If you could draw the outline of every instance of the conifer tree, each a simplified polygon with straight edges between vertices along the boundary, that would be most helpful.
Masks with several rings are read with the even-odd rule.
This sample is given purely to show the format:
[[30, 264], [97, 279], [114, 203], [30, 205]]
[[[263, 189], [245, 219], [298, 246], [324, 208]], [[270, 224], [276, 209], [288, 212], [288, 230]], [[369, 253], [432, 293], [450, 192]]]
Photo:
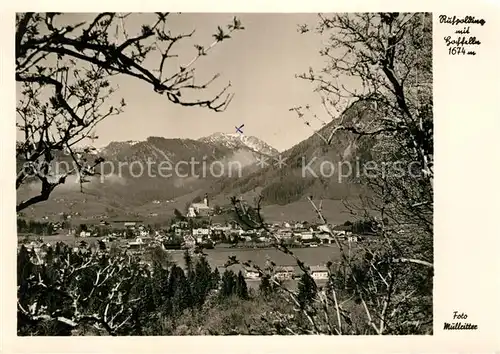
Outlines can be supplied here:
[[190, 282], [193, 278], [193, 263], [192, 258], [188, 250], [185, 250], [184, 255], [185, 268], [187, 273], [187, 277]]
[[259, 291], [261, 295], [266, 296], [270, 295], [272, 292], [272, 286], [270, 280], [270, 276], [266, 274], [262, 278], [259, 287]]
[[315, 282], [309, 274], [305, 273], [301, 276], [298, 286], [298, 300], [301, 307], [304, 308], [313, 301], [317, 294], [317, 286]]
[[236, 283], [236, 293], [238, 297], [244, 300], [248, 300], [249, 298], [248, 290], [246, 282], [244, 277], [241, 271], [239, 271]]
[[236, 293], [236, 288], [237, 278], [233, 271], [229, 270], [226, 270], [223, 274], [222, 278], [222, 282], [220, 294], [222, 298], [226, 298], [231, 296]]
[[218, 289], [221, 279], [220, 274], [217, 268], [216, 267], [212, 273], [212, 288], [214, 289]]
[[196, 263], [193, 279], [191, 284], [193, 291], [194, 301], [197, 306], [202, 306], [208, 294], [212, 287], [212, 276], [210, 266], [207, 261], [205, 257], [201, 257]]

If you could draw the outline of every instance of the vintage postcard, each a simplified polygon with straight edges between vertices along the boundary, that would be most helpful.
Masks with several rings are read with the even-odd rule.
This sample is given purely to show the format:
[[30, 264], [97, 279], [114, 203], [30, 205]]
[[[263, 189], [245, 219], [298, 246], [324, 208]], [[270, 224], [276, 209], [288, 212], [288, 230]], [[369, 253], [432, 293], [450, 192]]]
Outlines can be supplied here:
[[188, 3], [110, 4], [105, 10], [100, 4], [51, 4], [49, 13], [43, 3], [2, 10], [2, 112], [2, 166], [2, 352], [170, 352], [175, 353], [340, 352], [493, 352], [500, 350], [498, 249], [495, 202], [498, 149], [499, 92], [498, 7], [488, 2], [444, 6], [428, 2], [372, 4], [302, 4]]

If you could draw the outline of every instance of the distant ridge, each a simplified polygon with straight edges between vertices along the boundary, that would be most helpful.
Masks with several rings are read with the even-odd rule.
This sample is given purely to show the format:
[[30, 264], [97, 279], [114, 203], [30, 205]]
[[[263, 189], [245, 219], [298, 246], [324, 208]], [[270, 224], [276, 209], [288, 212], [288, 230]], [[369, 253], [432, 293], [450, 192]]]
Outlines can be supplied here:
[[[98, 207], [102, 216], [107, 209], [125, 209], [131, 213], [170, 215], [174, 206], [181, 209], [194, 197], [207, 193], [215, 203], [227, 203], [228, 197], [234, 195], [251, 196], [257, 193], [262, 195], [266, 205], [284, 205], [303, 200], [307, 196], [322, 199], [338, 200], [358, 196], [362, 187], [349, 177], [339, 180], [339, 169], [332, 175], [316, 177], [302, 174], [303, 163], [313, 161], [310, 169], [319, 172], [322, 161], [336, 163], [346, 161], [367, 161], [371, 159], [371, 151], [377, 144], [377, 139], [368, 137], [360, 138], [348, 132], [338, 132], [330, 145], [326, 145], [316, 133], [284, 152], [280, 152], [257, 137], [219, 132], [196, 140], [175, 138], [150, 137], [143, 141], [131, 141], [113, 142], [97, 150], [98, 154], [106, 160], [108, 170], [114, 168], [115, 174], [88, 184], [84, 188], [94, 196], [86, 195], [86, 205], [78, 202], [82, 197], [77, 183], [67, 183], [54, 191], [54, 196], [64, 201], [57, 205], [53, 198], [36, 206], [37, 210], [56, 210], [60, 212], [71, 209], [83, 215]], [[225, 166], [237, 161], [243, 168], [242, 175], [226, 173], [220, 176], [192, 177], [173, 176], [168, 178], [158, 177], [158, 163], [167, 161], [174, 165], [180, 161], [189, 161], [193, 158], [197, 161], [216, 162]], [[345, 124], [364, 124], [373, 120], [375, 114], [369, 102], [359, 101], [343, 112]], [[157, 177], [135, 177], [126, 169], [116, 176], [117, 166], [122, 160], [132, 167], [132, 162], [153, 162], [152, 171]], [[317, 133], [328, 136], [336, 123], [330, 122]], [[18, 189], [18, 199], [23, 194], [36, 191], [36, 185], [28, 186], [25, 191]], [[266, 167], [258, 166], [257, 160], [267, 154]], [[284, 157], [285, 165], [280, 168], [275, 163], [279, 156]], [[151, 205], [155, 200], [171, 200], [176, 202]], [[70, 158], [61, 154], [58, 160]], [[197, 165], [195, 172], [199, 174], [201, 166]], [[95, 155], [96, 151], [90, 151], [87, 155]], [[23, 163], [18, 159], [18, 165]]]

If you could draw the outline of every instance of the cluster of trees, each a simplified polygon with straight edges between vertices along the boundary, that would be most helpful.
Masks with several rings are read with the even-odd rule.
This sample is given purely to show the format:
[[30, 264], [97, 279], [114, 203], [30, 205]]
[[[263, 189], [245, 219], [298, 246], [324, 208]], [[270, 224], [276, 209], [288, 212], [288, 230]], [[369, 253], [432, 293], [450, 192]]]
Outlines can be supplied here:
[[53, 235], [57, 229], [67, 227], [67, 223], [63, 222], [61, 225], [50, 222], [42, 222], [31, 220], [26, 221], [25, 219], [19, 218], [17, 220], [17, 233], [28, 233], [47, 236], [48, 235]]
[[[135, 237], [136, 235], [133, 229], [129, 228], [121, 229], [112, 227], [108, 225], [94, 225], [90, 226], [86, 224], [79, 224], [75, 231], [75, 236], [78, 237], [82, 231], [85, 232], [91, 232], [92, 236], [101, 237], [109, 236], [110, 234], [115, 233], [119, 235], [123, 235], [126, 238], [130, 239]], [[146, 230], [152, 230], [149, 226]]]
[[173, 263], [163, 262], [162, 255], [155, 257], [151, 268], [142, 264], [139, 259], [122, 253], [111, 254], [103, 250], [96, 251], [84, 246], [77, 251], [62, 243], [58, 243], [53, 247], [48, 247], [44, 256], [36, 255], [34, 251], [22, 246], [18, 253], [18, 334], [23, 335], [68, 335], [77, 330], [84, 330], [89, 323], [94, 328], [112, 335], [131, 334], [140, 335], [149, 329], [158, 332], [157, 323], [167, 318], [174, 322], [186, 311], [195, 311], [203, 306], [212, 293], [217, 302], [236, 295], [240, 299], [248, 300], [249, 296], [245, 281], [241, 273], [237, 276], [231, 271], [226, 270], [221, 279], [217, 269], [212, 270], [204, 257], [198, 257], [195, 261], [186, 251], [184, 269]]
[[357, 220], [351, 225], [352, 229], [351, 228], [352, 232], [356, 234], [371, 234], [376, 232], [377, 228], [376, 229], [376, 224], [371, 220]]
[[[217, 268], [212, 269], [204, 256], [192, 256], [186, 251], [184, 255], [184, 267], [174, 264], [163, 250], [157, 249], [150, 259], [150, 267], [137, 258], [120, 251], [93, 250], [83, 244], [77, 251], [62, 243], [45, 248], [45, 255], [36, 254], [34, 250], [21, 246], [18, 252], [18, 335], [79, 335], [86, 334], [129, 335], [159, 335], [172, 334], [184, 318], [227, 306], [242, 306], [242, 302], [279, 300], [280, 288], [274, 283], [269, 274], [263, 276], [258, 291], [250, 291], [241, 271], [236, 274], [227, 268], [221, 276]], [[316, 286], [306, 279], [301, 281], [299, 287], [299, 298], [302, 304], [312, 303], [316, 295]]]
[[247, 285], [244, 277], [240, 270], [237, 276], [232, 270], [227, 270], [223, 273], [220, 293], [221, 297], [228, 298], [232, 296], [236, 296], [241, 299], [245, 300], [249, 300], [249, 295]]
[[312, 178], [302, 178], [292, 175], [290, 176], [282, 176], [279, 181], [265, 187], [262, 191], [262, 195], [266, 201], [272, 204], [287, 204], [298, 200], [305, 194], [307, 190], [316, 181]]

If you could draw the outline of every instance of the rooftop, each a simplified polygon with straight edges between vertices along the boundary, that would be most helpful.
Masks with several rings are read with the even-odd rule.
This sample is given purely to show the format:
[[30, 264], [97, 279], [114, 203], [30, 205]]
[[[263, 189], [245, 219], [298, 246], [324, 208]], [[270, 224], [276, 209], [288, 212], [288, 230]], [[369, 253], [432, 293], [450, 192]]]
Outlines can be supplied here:
[[324, 272], [328, 271], [328, 268], [326, 266], [318, 265], [316, 266], [311, 266], [310, 269], [311, 272]]
[[295, 271], [295, 267], [293, 266], [278, 266], [277, 268], [276, 266], [276, 271], [279, 272], [293, 272]]
[[204, 203], [194, 203], [190, 205], [192, 206], [192, 207], [200, 209], [208, 209], [212, 208]]

